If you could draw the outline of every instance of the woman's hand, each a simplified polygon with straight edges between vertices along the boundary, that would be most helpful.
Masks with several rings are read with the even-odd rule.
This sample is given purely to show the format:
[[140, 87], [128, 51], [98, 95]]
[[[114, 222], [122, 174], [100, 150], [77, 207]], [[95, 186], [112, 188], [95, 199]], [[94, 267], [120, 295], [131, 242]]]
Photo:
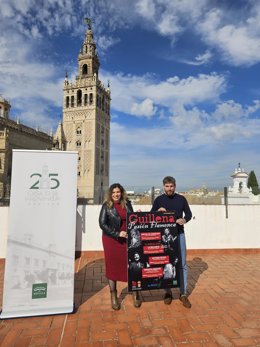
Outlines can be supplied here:
[[125, 231], [120, 231], [119, 236], [120, 237], [127, 238], [127, 232]]

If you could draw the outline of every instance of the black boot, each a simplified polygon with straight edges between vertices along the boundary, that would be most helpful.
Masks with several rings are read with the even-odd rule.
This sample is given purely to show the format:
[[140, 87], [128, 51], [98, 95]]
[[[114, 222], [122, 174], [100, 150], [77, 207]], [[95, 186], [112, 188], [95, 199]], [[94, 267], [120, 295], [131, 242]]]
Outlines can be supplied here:
[[139, 292], [135, 291], [134, 290], [132, 294], [134, 307], [138, 308], [140, 307], [142, 303], [140, 297]]
[[111, 305], [114, 310], [119, 310], [120, 308], [120, 304], [117, 297], [117, 291], [115, 290], [116, 291], [111, 291]]

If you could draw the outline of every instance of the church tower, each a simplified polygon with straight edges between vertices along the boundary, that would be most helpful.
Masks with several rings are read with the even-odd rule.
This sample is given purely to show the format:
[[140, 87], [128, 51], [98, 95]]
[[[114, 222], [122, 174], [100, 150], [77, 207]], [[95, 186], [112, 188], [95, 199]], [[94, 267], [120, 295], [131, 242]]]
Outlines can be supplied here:
[[96, 51], [96, 47], [91, 26], [91, 20], [87, 19], [86, 20], [88, 26], [83, 44], [78, 57], [78, 73], [74, 82], [69, 82], [66, 74], [63, 91], [63, 122], [60, 123], [54, 139], [58, 148], [73, 151], [78, 151], [78, 197], [86, 199], [90, 203], [102, 203], [104, 196], [104, 190], [109, 186], [109, 159], [110, 137], [110, 94], [109, 83], [106, 89], [98, 77], [100, 62]]

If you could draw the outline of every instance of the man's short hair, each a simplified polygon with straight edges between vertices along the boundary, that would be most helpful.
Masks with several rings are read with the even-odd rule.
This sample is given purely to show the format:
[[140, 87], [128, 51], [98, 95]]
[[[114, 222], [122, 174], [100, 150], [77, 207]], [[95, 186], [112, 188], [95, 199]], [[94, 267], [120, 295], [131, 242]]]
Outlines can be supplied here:
[[172, 183], [172, 184], [176, 185], [176, 181], [174, 177], [170, 176], [165, 176], [167, 177], [164, 177], [163, 181], [163, 185], [170, 183]]

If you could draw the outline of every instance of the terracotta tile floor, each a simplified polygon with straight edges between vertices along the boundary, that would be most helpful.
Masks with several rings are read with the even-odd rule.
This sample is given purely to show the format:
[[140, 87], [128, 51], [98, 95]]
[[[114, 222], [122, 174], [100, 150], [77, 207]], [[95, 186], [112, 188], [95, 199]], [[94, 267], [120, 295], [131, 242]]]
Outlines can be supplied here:
[[[117, 290], [121, 293], [122, 307], [121, 311], [113, 311], [110, 306], [109, 292], [104, 272], [104, 261], [102, 252], [86, 252], [80, 258], [76, 259], [75, 292], [76, 313], [65, 315], [25, 318], [0, 320], [0, 347], [55, 346], [69, 347], [80, 346], [151, 346], [155, 347], [164, 346], [196, 347], [201, 346], [211, 347], [216, 346], [260, 346], [260, 302], [259, 298], [260, 278], [260, 252], [244, 253], [206, 252], [200, 253], [188, 254], [189, 280], [189, 289], [192, 308], [188, 309], [184, 308], [178, 298], [178, 291], [173, 289], [174, 300], [170, 306], [165, 305], [162, 300], [163, 291], [146, 291], [142, 292], [143, 305], [138, 310], [132, 306], [132, 297], [127, 295], [126, 284], [120, 282]], [[4, 261], [0, 262], [1, 276], [1, 288], [3, 284], [3, 277]]]

